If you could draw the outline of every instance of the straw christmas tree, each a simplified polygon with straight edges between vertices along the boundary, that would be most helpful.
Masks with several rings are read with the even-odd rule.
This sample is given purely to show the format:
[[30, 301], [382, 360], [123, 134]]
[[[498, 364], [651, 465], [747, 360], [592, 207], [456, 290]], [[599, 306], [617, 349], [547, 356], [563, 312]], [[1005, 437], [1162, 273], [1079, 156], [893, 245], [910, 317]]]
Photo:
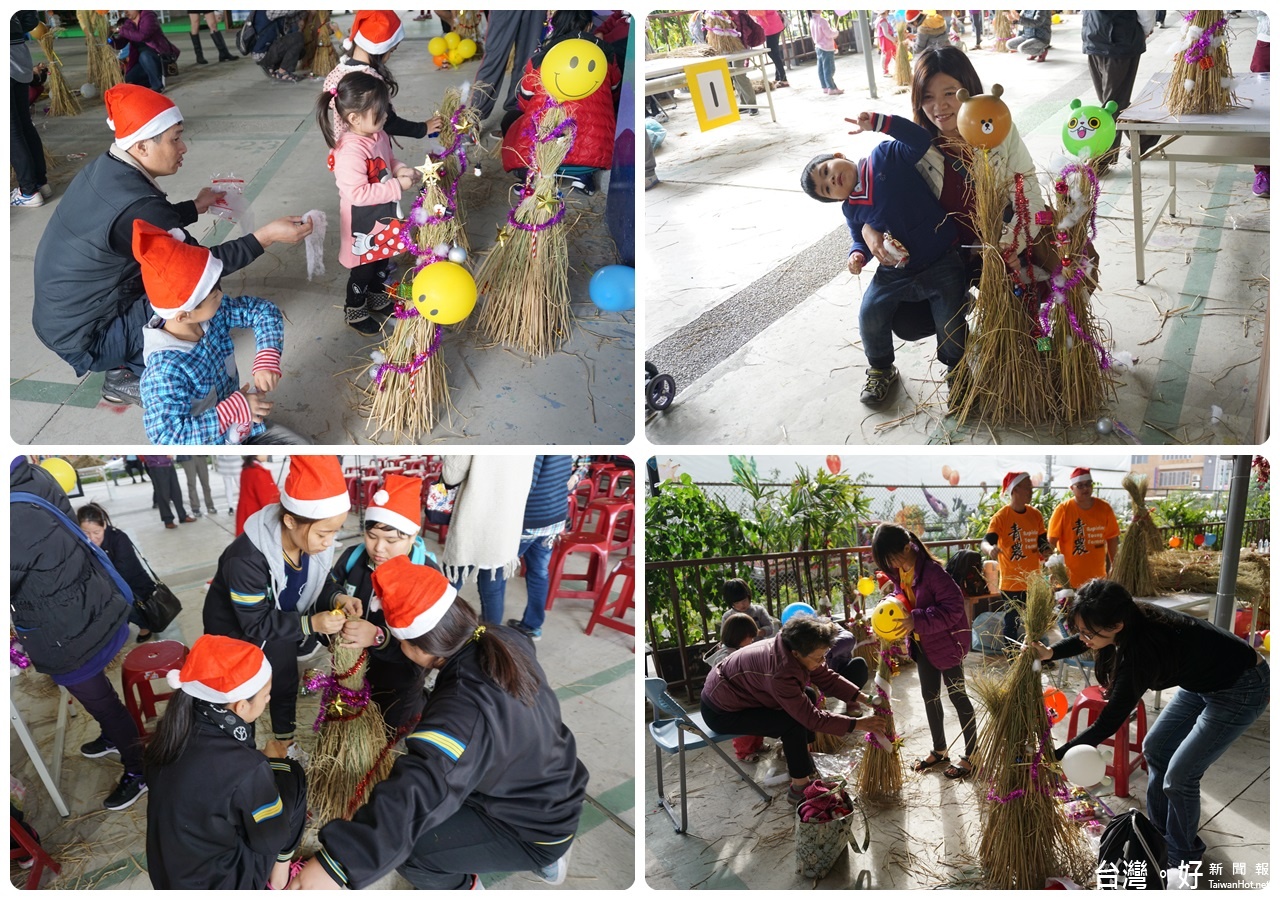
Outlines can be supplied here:
[[81, 110], [79, 102], [68, 86], [62, 71], [62, 62], [54, 50], [54, 33], [49, 29], [37, 40], [49, 65], [48, 82], [48, 90], [50, 102], [49, 116], [66, 116], [77, 115]]
[[[319, 737], [308, 769], [308, 806], [318, 822], [325, 822], [336, 818], [349, 819], [367, 798], [374, 785], [387, 777], [394, 761], [392, 750], [396, 739], [388, 740], [384, 719], [377, 703], [371, 699], [369, 685], [366, 679], [368, 652], [366, 648], [345, 648], [336, 640], [332, 649], [332, 674], [314, 676], [306, 685], [309, 690], [321, 692], [320, 712], [315, 724]], [[332, 614], [343, 615], [339, 609]]]
[[1111, 572], [1111, 579], [1122, 585], [1135, 597], [1150, 597], [1156, 593], [1156, 585], [1152, 570], [1150, 555], [1160, 550], [1159, 533], [1146, 506], [1146, 497], [1150, 480], [1145, 476], [1129, 475], [1124, 477], [1121, 484], [1131, 497], [1133, 513], [1131, 522], [1121, 541]]
[[556, 172], [573, 146], [577, 125], [560, 104], [549, 98], [530, 125], [535, 131], [529, 144], [534, 148], [534, 159], [516, 207], [509, 213], [507, 224], [499, 228], [497, 245], [491, 250], [477, 272], [477, 282], [487, 299], [478, 321], [481, 332], [493, 343], [510, 345], [536, 357], [548, 356], [567, 340], [571, 329], [566, 209], [557, 185]]
[[746, 49], [740, 34], [728, 11], [718, 10], [706, 10], [703, 18], [704, 32], [708, 43], [716, 55], [723, 55], [740, 52]]
[[1039, 343], [1050, 341], [1048, 360], [1053, 393], [1058, 398], [1054, 409], [1061, 424], [1074, 425], [1092, 419], [1114, 388], [1107, 371], [1112, 362], [1099, 336], [1100, 322], [1092, 312], [1090, 298], [1096, 284], [1096, 272], [1086, 250], [1096, 233], [1096, 208], [1099, 188], [1097, 174], [1088, 161], [1071, 163], [1063, 167], [1054, 182], [1056, 200], [1054, 213], [1042, 212], [1042, 225], [1052, 225], [1052, 240], [1057, 263], [1050, 280], [1049, 296], [1041, 305], [1039, 317]]
[[[455, 217], [460, 223], [466, 220], [461, 187], [468, 168], [466, 145], [469, 139], [474, 139], [480, 129], [480, 120], [475, 108], [467, 104], [470, 87], [461, 88], [450, 87], [444, 92], [439, 110], [442, 121], [439, 139], [444, 148], [442, 156], [444, 167], [441, 176], [445, 189], [452, 199]], [[452, 239], [457, 245], [469, 251], [470, 245], [464, 228], [459, 227]]]
[[1164, 102], [1171, 115], [1219, 113], [1239, 104], [1234, 91], [1235, 83], [1229, 63], [1227, 19], [1221, 10], [1191, 10], [1185, 15], [1179, 42], [1166, 88]]
[[905, 22], [898, 22], [897, 29], [896, 49], [894, 61], [894, 69], [895, 83], [900, 86], [910, 86], [912, 79], [911, 56], [911, 45], [907, 38], [907, 30]]
[[396, 286], [395, 326], [391, 336], [374, 356], [376, 366], [368, 391], [371, 402], [370, 418], [374, 437], [385, 431], [397, 438], [411, 442], [432, 431], [448, 399], [445, 365], [439, 351], [443, 335], [442, 326], [420, 315], [412, 301], [412, 284], [416, 275], [429, 265], [449, 259], [451, 253], [465, 261], [465, 253], [453, 253], [463, 228], [451, 205], [453, 199], [444, 189], [442, 182], [443, 163], [428, 158], [420, 170], [424, 175], [424, 185], [410, 210], [407, 222], [412, 238], [406, 242], [417, 263]]
[[[990, 888], [1030, 890], [1042, 889], [1048, 877], [1068, 874], [1083, 884], [1092, 866], [1081, 830], [1060, 813], [1055, 796], [1058, 772], [1042, 691], [1039, 660], [1029, 642], [1014, 650], [1008, 669], [999, 677], [973, 678], [974, 691], [986, 709], [989, 718], [978, 739], [977, 770], [986, 790], [982, 811], [982, 835], [978, 854]], [[1055, 622], [1056, 606], [1051, 588], [1043, 577], [1029, 579], [1026, 601], [1018, 610], [1028, 636], [1043, 635]]]
[[88, 54], [89, 82], [94, 84], [101, 94], [113, 86], [123, 83], [124, 79], [114, 50], [107, 42], [109, 28], [105, 16], [95, 11], [77, 11], [77, 18], [84, 32]]
[[327, 10], [317, 10], [317, 44], [312, 60], [312, 73], [322, 77], [331, 71], [337, 65], [338, 59], [336, 51], [332, 43], [334, 32], [331, 22], [331, 13]]
[[992, 21], [993, 33], [995, 41], [994, 49], [998, 52], [1007, 51], [1006, 43], [1013, 36], [1012, 25], [1008, 18], [1007, 11], [999, 10], [993, 12]]
[[886, 720], [887, 726], [883, 735], [867, 732], [865, 736], [867, 746], [858, 775], [858, 793], [864, 800], [879, 801], [893, 798], [900, 793], [903, 780], [903, 769], [900, 750], [901, 740], [896, 733], [890, 701], [891, 655], [897, 646], [881, 639], [879, 643], [879, 656], [871, 693], [873, 714]]

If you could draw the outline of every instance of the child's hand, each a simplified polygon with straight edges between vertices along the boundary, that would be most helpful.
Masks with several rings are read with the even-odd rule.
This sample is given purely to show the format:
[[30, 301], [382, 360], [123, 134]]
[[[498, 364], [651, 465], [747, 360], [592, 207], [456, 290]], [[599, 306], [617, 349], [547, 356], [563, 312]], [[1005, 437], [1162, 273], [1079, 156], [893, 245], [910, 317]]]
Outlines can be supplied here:
[[337, 604], [337, 608], [342, 610], [348, 616], [361, 617], [363, 613], [363, 609], [362, 604], [359, 598], [352, 596], [343, 594], [339, 594], [334, 597]]
[[197, 213], [202, 214], [206, 213], [211, 206], [225, 195], [225, 191], [216, 191], [209, 187], [204, 187], [198, 193], [194, 201]]
[[872, 124], [873, 116], [870, 112], [865, 111], [860, 113], [856, 119], [845, 118], [845, 121], [855, 126], [855, 130], [851, 130], [848, 134], [857, 134], [874, 131]]
[[314, 633], [321, 634], [335, 634], [342, 630], [347, 618], [342, 614], [341, 610], [317, 612], [310, 617], [311, 628]]
[[437, 114], [426, 121], [426, 125], [429, 136], [437, 134], [440, 132], [443, 126], [443, 117]]
[[396, 172], [395, 176], [401, 185], [402, 189], [407, 190], [411, 189], [420, 184], [422, 175], [413, 168], [403, 167]]
[[262, 393], [268, 393], [274, 390], [277, 386], [281, 376], [280, 373], [267, 369], [257, 369], [252, 372], [253, 383], [257, 390]]
[[859, 250], [851, 253], [848, 259], [848, 271], [853, 275], [859, 275], [866, 263], [866, 259]]
[[343, 646], [354, 648], [364, 648], [374, 646], [380, 629], [371, 622], [363, 619], [352, 618], [345, 621], [342, 631]]
[[288, 883], [288, 877], [291, 861], [287, 860], [283, 861], [276, 861], [272, 868], [269, 878], [270, 887], [276, 890], [284, 890]]
[[337, 890], [342, 887], [331, 878], [319, 862], [313, 858], [308, 860], [288, 886], [288, 890]]
[[861, 231], [862, 237], [872, 254], [882, 265], [893, 266], [893, 262], [886, 250], [885, 244], [884, 233], [875, 228], [869, 224], [864, 224]]
[[269, 414], [274, 404], [261, 394], [251, 392], [249, 385], [245, 384], [240, 390], [245, 395], [254, 423], [261, 423]]

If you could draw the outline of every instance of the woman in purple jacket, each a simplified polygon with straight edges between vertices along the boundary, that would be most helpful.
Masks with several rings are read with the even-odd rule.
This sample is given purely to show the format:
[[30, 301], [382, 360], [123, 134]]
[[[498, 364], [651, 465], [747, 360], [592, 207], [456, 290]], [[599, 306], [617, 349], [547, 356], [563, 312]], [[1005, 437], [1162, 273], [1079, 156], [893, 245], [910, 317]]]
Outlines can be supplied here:
[[[179, 51], [163, 34], [156, 12], [149, 10], [126, 10], [123, 17], [118, 21], [115, 29], [119, 39], [128, 43], [129, 50], [125, 78], [126, 83], [146, 86], [162, 94], [165, 86], [164, 71], [166, 58], [177, 58]], [[120, 47], [120, 43], [113, 41], [113, 46]]]
[[965, 690], [963, 661], [970, 648], [970, 633], [962, 590], [913, 533], [897, 525], [881, 523], [872, 536], [872, 550], [875, 562], [913, 606], [910, 651], [918, 666], [920, 684], [934, 749], [912, 767], [917, 772], [949, 762], [940, 695], [941, 682], [945, 681], [948, 694], [959, 718], [965, 741], [965, 754], [943, 771], [946, 777], [953, 779], [968, 777], [974, 768], [969, 758], [977, 749], [977, 734], [973, 708]]
[[777, 636], [745, 646], [716, 664], [705, 683], [701, 695], [701, 710], [706, 724], [719, 733], [780, 737], [792, 782], [787, 800], [796, 805], [804, 800], [803, 790], [816, 772], [808, 747], [815, 731], [844, 736], [856, 729], [883, 733], [886, 719], [872, 715], [856, 717], [837, 714], [818, 707], [806, 689], [811, 681], [826, 694], [847, 702], [850, 714], [857, 712], [858, 687], [828, 669], [824, 659], [840, 628], [836, 624], [798, 614], [785, 623]]

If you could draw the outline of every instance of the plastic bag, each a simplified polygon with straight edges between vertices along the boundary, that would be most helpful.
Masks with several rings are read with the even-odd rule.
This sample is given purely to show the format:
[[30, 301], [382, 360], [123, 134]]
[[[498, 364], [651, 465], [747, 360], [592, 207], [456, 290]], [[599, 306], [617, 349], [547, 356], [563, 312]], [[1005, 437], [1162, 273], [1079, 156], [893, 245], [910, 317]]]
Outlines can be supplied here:
[[660, 147], [666, 136], [666, 129], [655, 119], [651, 117], [646, 117], [644, 124], [645, 130], [653, 149]]
[[240, 225], [246, 234], [252, 231], [254, 227], [252, 213], [247, 200], [244, 196], [245, 181], [233, 175], [216, 174], [212, 176], [210, 185], [214, 191], [219, 192], [223, 195], [217, 198], [207, 211], [214, 215]]
[[303, 219], [312, 221], [313, 231], [304, 240], [307, 265], [308, 280], [325, 274], [324, 257], [324, 243], [327, 226], [327, 218], [324, 212], [319, 210], [311, 210], [304, 214]]

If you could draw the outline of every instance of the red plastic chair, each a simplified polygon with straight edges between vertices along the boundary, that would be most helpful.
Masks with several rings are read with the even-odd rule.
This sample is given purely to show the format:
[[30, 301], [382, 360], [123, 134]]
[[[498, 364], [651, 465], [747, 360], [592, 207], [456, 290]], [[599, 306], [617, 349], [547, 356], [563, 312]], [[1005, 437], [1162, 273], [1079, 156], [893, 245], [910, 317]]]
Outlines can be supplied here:
[[597, 495], [595, 479], [583, 477], [570, 495], [573, 512], [569, 526], [571, 530], [577, 531], [581, 530], [587, 512], [587, 508]]
[[140, 734], [147, 734], [146, 719], [158, 719], [157, 704], [171, 696], [173, 691], [155, 692], [150, 683], [154, 680], [164, 680], [171, 669], [181, 669], [187, 654], [187, 648], [179, 641], [166, 640], [152, 642], [136, 648], [127, 655], [122, 666], [122, 678], [125, 705], [137, 725]]
[[[1113, 759], [1106, 769], [1106, 773], [1115, 779], [1115, 796], [1125, 798], [1130, 797], [1129, 776], [1138, 766], [1147, 771], [1148, 766], [1142, 751], [1147, 728], [1145, 705], [1140, 701], [1134, 713], [1115, 734], [1101, 743], [1113, 747]], [[1074, 739], [1077, 733], [1078, 718], [1083, 710], [1085, 714], [1085, 729], [1091, 725], [1106, 706], [1101, 687], [1092, 684], [1080, 691], [1073, 703], [1068, 726], [1068, 740]], [[1130, 724], [1135, 723], [1134, 740], [1130, 740]]]
[[[634, 471], [630, 469], [611, 467], [601, 471], [598, 477], [597, 490], [597, 496], [620, 497], [628, 486], [634, 482]], [[625, 481], [626, 485], [621, 484]]]
[[[628, 556], [618, 563], [609, 575], [597, 596], [591, 617], [585, 629], [585, 634], [590, 635], [597, 623], [633, 636], [635, 635], [635, 625], [624, 620], [627, 610], [634, 608], [635, 566], [635, 556]], [[617, 597], [611, 597], [614, 586], [621, 579], [621, 585]]]
[[[617, 527], [617, 515], [610, 516], [607, 509], [597, 505], [601, 501], [593, 501], [586, 514], [583, 529], [561, 533], [554, 547], [548, 570], [550, 576], [546, 609], [550, 611], [556, 598], [595, 600], [605, 580], [610, 550], [610, 537]], [[587, 570], [583, 573], [565, 571], [572, 554], [588, 554]], [[566, 581], [584, 583], [581, 589], [573, 589], [561, 586]]]
[[634, 542], [635, 520], [635, 507], [633, 502], [627, 499], [598, 497], [589, 505], [588, 510], [596, 509], [601, 510], [610, 523], [604, 533], [609, 536], [608, 548], [610, 552], [618, 551], [631, 552]]
[[24, 889], [39, 889], [44, 868], [50, 869], [55, 875], [60, 873], [60, 866], [43, 848], [39, 841], [29, 833], [15, 817], [11, 814], [11, 839], [20, 846], [11, 849], [11, 861], [29, 857], [33, 860]]

